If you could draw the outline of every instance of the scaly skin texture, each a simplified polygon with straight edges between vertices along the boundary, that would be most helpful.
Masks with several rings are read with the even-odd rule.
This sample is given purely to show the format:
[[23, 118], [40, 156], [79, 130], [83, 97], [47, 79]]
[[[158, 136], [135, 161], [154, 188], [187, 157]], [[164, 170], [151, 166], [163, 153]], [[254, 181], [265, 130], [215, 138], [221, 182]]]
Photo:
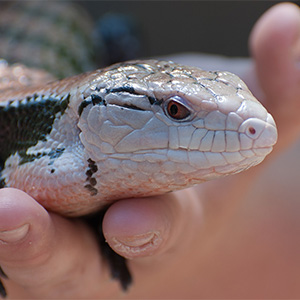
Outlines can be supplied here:
[[200, 69], [163, 61], [148, 60], [122, 63], [103, 69], [47, 84], [3, 90], [1, 94], [0, 119], [0, 141], [1, 145], [0, 156], [2, 163], [2, 185], [15, 187], [24, 190], [48, 209], [70, 216], [78, 216], [92, 212], [117, 199], [128, 197], [156, 195], [184, 188], [212, 179], [242, 171], [261, 162], [271, 150], [277, 139], [277, 130], [272, 117], [254, 97], [243, 82], [236, 76], [228, 72], [207, 72]]

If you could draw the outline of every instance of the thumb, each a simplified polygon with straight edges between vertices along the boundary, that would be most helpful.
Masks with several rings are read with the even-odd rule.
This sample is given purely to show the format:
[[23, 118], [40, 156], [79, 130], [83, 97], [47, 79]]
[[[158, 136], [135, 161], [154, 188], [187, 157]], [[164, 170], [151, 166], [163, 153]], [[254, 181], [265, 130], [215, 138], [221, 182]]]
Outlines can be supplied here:
[[297, 5], [290, 3], [281, 3], [274, 6], [270, 9], [258, 20], [253, 29], [249, 39], [250, 49], [255, 60], [259, 78], [263, 89], [265, 93], [276, 98], [285, 93], [288, 88], [294, 85], [295, 81], [300, 82], [300, 75], [297, 71], [296, 61], [299, 57], [300, 35], [300, 11]]
[[274, 117], [278, 127], [279, 140], [276, 146], [277, 151], [283, 147], [285, 147], [295, 140], [300, 130], [300, 120], [299, 115], [300, 103], [299, 99], [300, 91], [300, 71], [297, 62], [299, 58], [300, 51], [300, 11], [298, 6], [290, 3], [281, 3], [276, 5], [266, 12], [255, 25], [251, 34], [249, 42], [251, 51], [255, 61], [256, 74], [260, 87], [264, 94], [263, 98], [265, 104]]

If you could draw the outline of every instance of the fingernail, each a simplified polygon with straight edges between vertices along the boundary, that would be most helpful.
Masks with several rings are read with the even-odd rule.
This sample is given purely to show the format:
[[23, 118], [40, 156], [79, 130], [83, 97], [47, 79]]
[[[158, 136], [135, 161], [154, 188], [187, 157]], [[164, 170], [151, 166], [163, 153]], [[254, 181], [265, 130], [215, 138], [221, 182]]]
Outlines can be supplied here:
[[2, 242], [9, 243], [17, 242], [18, 241], [25, 237], [28, 232], [29, 228], [29, 224], [25, 224], [20, 227], [15, 229], [4, 231], [0, 231], [0, 239]]
[[121, 252], [125, 256], [130, 256], [130, 257], [135, 255], [140, 254], [143, 252], [150, 252], [158, 247], [158, 245], [163, 241], [159, 232], [148, 232], [148, 233], [137, 235], [134, 236], [113, 238], [114, 244], [114, 248]]

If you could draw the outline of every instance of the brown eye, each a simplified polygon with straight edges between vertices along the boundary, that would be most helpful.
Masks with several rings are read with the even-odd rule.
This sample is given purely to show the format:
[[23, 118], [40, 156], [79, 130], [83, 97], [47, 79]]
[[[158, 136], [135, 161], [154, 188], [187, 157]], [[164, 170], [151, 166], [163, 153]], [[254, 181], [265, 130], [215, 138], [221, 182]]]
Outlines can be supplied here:
[[167, 104], [166, 109], [168, 115], [172, 118], [178, 120], [182, 120], [186, 118], [190, 115], [190, 111], [183, 105], [174, 100], [170, 100]]

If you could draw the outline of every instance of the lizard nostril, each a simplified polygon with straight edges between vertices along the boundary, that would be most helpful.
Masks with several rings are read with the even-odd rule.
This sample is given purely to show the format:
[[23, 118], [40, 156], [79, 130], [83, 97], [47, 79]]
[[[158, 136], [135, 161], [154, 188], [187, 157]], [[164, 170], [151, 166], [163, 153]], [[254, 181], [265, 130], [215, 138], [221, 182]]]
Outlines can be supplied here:
[[250, 118], [248, 119], [242, 123], [239, 129], [239, 132], [244, 133], [250, 138], [253, 139], [257, 139], [264, 130], [267, 124], [265, 121], [255, 118]]
[[[277, 132], [276, 128], [273, 124], [275, 122], [261, 120], [257, 118], [249, 118], [241, 124], [238, 131], [243, 137], [244, 147], [249, 147], [251, 140], [254, 141], [253, 148], [269, 148], [273, 146], [276, 142], [277, 138]], [[245, 141], [249, 141], [246, 143]], [[247, 140], [246, 137], [249, 139]]]
[[256, 133], [256, 129], [254, 127], [250, 126], [248, 129], [249, 134], [251, 135], [255, 135]]

